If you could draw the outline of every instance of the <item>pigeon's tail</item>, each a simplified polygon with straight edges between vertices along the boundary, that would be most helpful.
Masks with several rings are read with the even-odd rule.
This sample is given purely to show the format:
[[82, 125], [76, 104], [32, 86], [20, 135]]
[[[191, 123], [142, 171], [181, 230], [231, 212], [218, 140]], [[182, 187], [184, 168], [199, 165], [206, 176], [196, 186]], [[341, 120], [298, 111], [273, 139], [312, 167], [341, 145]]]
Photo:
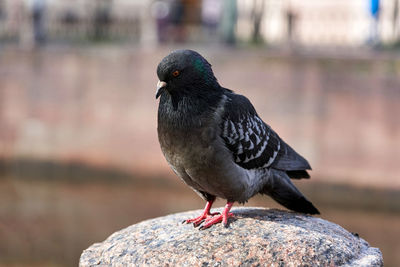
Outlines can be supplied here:
[[320, 214], [318, 210], [314, 206], [311, 202], [306, 199], [299, 190], [295, 187], [286, 173], [282, 171], [271, 169], [271, 176], [268, 183], [264, 186], [260, 192], [262, 194], [266, 194], [282, 205], [291, 210], [308, 214]]

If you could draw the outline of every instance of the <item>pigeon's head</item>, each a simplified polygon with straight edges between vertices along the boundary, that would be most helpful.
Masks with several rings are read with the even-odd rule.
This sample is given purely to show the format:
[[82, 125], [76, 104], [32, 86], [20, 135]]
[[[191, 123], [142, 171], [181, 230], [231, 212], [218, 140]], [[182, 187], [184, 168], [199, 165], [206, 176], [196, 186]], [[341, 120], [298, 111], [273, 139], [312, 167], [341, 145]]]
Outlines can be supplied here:
[[207, 93], [207, 90], [213, 90], [219, 87], [218, 83], [212, 71], [211, 66], [200, 54], [192, 50], [176, 50], [171, 53], [161, 60], [157, 68], [157, 75], [159, 79], [157, 86], [156, 99], [165, 92], [173, 95], [177, 95], [194, 94], [194, 95]]

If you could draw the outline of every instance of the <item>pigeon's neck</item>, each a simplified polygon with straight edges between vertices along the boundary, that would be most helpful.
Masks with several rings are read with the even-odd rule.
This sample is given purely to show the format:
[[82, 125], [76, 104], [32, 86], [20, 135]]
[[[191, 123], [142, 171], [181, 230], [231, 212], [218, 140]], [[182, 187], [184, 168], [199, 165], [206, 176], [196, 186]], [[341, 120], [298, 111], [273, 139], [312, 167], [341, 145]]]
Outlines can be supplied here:
[[176, 128], [201, 127], [205, 119], [210, 118], [217, 107], [223, 96], [223, 93], [216, 91], [204, 96], [200, 95], [191, 95], [175, 96], [167, 93], [162, 95], [160, 101], [158, 113], [158, 123], [163, 125]]

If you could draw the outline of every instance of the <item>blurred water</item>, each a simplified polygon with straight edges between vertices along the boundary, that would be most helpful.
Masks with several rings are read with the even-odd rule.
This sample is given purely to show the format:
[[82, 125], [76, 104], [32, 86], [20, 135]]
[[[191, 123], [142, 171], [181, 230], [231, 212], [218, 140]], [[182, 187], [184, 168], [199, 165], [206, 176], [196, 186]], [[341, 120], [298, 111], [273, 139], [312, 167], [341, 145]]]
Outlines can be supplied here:
[[[64, 179], [56, 181], [15, 177], [1, 177], [0, 182], [1, 201], [0, 206], [0, 265], [53, 266], [68, 266], [77, 265], [80, 253], [93, 243], [102, 241], [112, 233], [139, 221], [176, 212], [203, 208], [204, 202], [177, 178], [173, 182], [163, 178], [135, 180], [132, 176], [129, 180], [116, 178], [117, 182], [111, 177], [107, 180], [101, 179], [97, 181], [92, 179], [72, 182]], [[399, 235], [400, 237], [400, 207], [393, 211], [376, 208], [361, 207], [354, 205], [347, 205], [348, 194], [356, 194], [361, 202], [368, 199], [374, 191], [361, 191], [353, 188], [332, 189], [322, 186], [308, 186], [300, 182], [301, 189], [313, 202], [321, 212], [322, 218], [339, 224], [351, 232], [356, 232], [373, 246], [380, 248], [383, 253], [386, 266], [397, 266], [400, 262], [398, 252], [400, 248]], [[249, 201], [245, 206], [254, 206], [283, 208], [265, 196], [257, 196]], [[222, 207], [225, 203], [220, 199], [214, 207]], [[397, 191], [397, 198], [390, 199], [399, 202], [400, 195]]]

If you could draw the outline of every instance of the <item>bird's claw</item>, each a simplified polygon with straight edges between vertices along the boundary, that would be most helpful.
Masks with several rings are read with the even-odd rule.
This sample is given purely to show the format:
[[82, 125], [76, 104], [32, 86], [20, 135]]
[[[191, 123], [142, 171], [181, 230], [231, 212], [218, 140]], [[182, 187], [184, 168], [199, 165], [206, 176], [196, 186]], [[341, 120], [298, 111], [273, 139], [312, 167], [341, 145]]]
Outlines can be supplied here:
[[195, 228], [199, 226], [204, 220], [203, 218], [203, 220], [196, 222], [193, 223], [193, 227]]
[[185, 219], [184, 223], [193, 223], [193, 226], [196, 227], [200, 226], [199, 230], [203, 230], [208, 228], [215, 224], [222, 222], [225, 228], [226, 227], [227, 227], [229, 218], [234, 216], [233, 213], [229, 212], [233, 204], [234, 203], [228, 201], [222, 213], [217, 212], [213, 213], [210, 212], [210, 209], [212, 202], [208, 202], [204, 211], [201, 215], [195, 218], [186, 220]]
[[215, 224], [222, 222], [224, 227], [227, 228], [228, 226], [228, 218], [235, 216], [232, 214], [234, 213], [228, 213], [227, 216], [224, 216], [224, 214], [220, 214], [217, 216], [212, 217], [205, 219], [204, 224], [198, 229], [200, 230], [204, 230], [210, 227]]
[[203, 214], [198, 217], [191, 219], [187, 219], [182, 221], [182, 224], [188, 224], [193, 223], [193, 226], [196, 227], [200, 226], [203, 222], [206, 222], [210, 220], [215, 216], [217, 215], [221, 216], [220, 213], [221, 212], [213, 212], [215, 213]]

